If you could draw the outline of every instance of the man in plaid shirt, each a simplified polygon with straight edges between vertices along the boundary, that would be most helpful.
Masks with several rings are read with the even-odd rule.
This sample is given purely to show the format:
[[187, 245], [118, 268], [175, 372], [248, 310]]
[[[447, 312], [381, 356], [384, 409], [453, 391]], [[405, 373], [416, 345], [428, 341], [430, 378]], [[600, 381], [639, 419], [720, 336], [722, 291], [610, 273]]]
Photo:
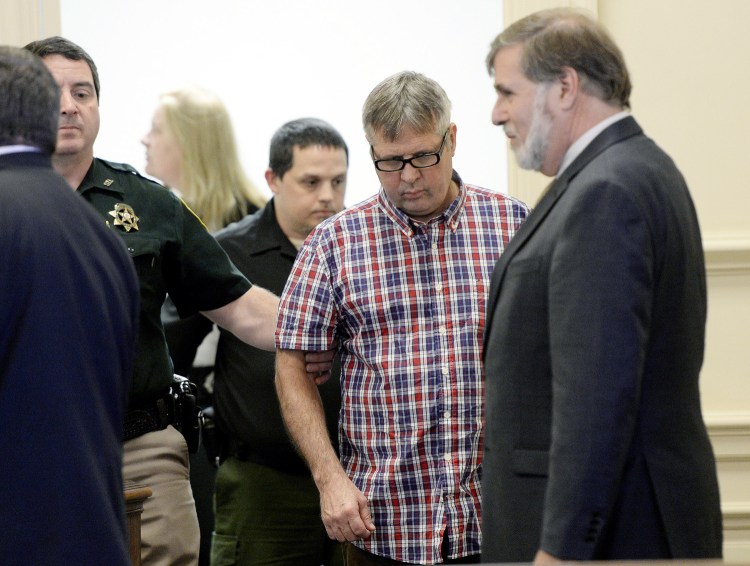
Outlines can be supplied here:
[[[378, 194], [321, 223], [300, 251], [281, 300], [277, 333], [277, 388], [285, 421], [292, 437], [308, 463], [321, 496], [322, 516], [329, 536], [345, 543], [347, 565], [463, 563], [479, 562], [483, 396], [481, 353], [487, 291], [495, 262], [529, 211], [523, 203], [492, 191], [465, 184], [451, 166], [456, 146], [456, 125], [450, 122], [450, 101], [437, 82], [414, 72], [401, 72], [383, 81], [369, 94], [363, 109], [363, 123], [381, 188]], [[304, 350], [325, 350], [337, 346], [341, 356], [340, 461], [331, 445], [316, 384], [305, 373]]]

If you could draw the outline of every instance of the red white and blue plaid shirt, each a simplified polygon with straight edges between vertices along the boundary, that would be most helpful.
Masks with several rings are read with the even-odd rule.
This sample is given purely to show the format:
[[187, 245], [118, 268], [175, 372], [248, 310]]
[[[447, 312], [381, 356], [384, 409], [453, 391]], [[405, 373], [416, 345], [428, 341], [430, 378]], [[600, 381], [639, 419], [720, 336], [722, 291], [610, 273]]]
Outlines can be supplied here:
[[526, 217], [529, 209], [521, 202], [493, 191], [463, 184], [454, 171], [460, 194], [444, 213], [426, 224], [414, 222], [380, 193], [320, 224], [300, 251], [281, 299], [276, 338], [279, 349], [325, 350], [338, 341], [342, 365], [341, 383], [342, 399], [339, 428], [341, 462], [350, 478], [368, 499], [376, 529], [370, 539], [355, 543], [375, 554], [405, 562], [431, 564], [440, 561], [443, 537], [448, 536], [450, 559], [480, 553], [480, 468], [483, 440], [483, 391], [481, 353], [487, 293], [493, 268], [505, 246]]

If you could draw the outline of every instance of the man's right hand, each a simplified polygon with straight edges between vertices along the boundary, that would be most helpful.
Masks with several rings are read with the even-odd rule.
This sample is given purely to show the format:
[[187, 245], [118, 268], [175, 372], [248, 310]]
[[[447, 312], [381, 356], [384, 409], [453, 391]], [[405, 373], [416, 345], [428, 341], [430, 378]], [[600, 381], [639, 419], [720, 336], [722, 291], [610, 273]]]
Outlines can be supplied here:
[[328, 536], [340, 542], [368, 539], [375, 530], [367, 500], [360, 490], [356, 487], [342, 469], [324, 486], [320, 486], [321, 514]]
[[319, 386], [325, 383], [331, 376], [331, 370], [336, 352], [335, 348], [324, 351], [306, 351], [304, 355], [305, 361], [305, 369], [308, 376]]

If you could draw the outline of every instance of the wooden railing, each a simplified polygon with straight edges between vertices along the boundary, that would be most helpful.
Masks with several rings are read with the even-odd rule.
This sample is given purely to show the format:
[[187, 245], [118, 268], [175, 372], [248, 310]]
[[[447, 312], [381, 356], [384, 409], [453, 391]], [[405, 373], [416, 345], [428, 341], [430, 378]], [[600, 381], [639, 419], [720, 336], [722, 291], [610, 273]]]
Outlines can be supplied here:
[[143, 508], [143, 502], [153, 494], [151, 489], [126, 480], [124, 487], [124, 496], [126, 507], [126, 520], [127, 524], [129, 553], [133, 566], [140, 566], [141, 562], [141, 515]]

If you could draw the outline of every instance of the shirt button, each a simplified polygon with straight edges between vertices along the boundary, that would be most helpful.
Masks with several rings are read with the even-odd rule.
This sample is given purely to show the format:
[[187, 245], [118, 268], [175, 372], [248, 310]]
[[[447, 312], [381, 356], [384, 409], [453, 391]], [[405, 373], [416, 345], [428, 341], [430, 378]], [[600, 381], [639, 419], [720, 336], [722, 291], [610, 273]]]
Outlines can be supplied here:
[[442, 369], [442, 375], [444, 376], [448, 376], [449, 374], [449, 370], [448, 366], [443, 366]]
[[446, 463], [450, 463], [451, 461], [451, 456], [450, 454], [446, 454], [444, 457], [444, 459]]
[[449, 419], [450, 417], [450, 413], [449, 411], [445, 411], [443, 414], [443, 416], [445, 419]]
[[441, 290], [442, 292], [443, 287], [442, 283], [437, 283], [435, 286], [436, 291], [440, 292]]
[[438, 249], [438, 245], [435, 243], [434, 242], [431, 246], [432, 250], [436, 250]]
[[447, 330], [445, 326], [443, 325], [442, 324], [439, 328], [439, 334], [443, 336], [447, 334]]

